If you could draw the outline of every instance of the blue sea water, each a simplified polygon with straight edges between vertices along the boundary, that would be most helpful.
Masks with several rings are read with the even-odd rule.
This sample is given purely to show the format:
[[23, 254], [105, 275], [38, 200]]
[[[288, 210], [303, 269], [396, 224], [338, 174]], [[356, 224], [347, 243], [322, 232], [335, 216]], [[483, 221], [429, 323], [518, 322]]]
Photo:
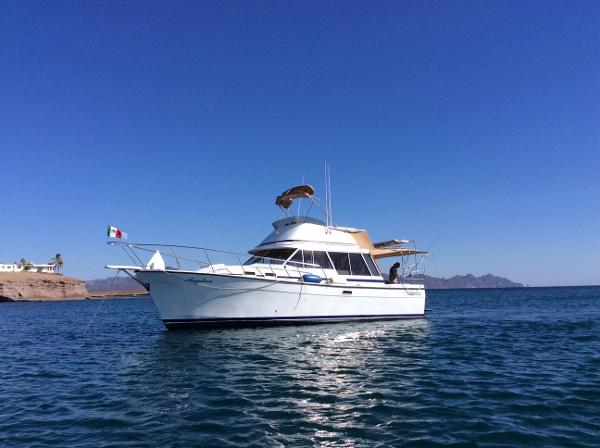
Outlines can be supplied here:
[[331, 324], [311, 326], [172, 332], [165, 331], [150, 300], [142, 299], [46, 303], [0, 303], [0, 446], [68, 447], [268, 446], [499, 446], [600, 446], [600, 287], [429, 291], [427, 307], [434, 310], [421, 320]]

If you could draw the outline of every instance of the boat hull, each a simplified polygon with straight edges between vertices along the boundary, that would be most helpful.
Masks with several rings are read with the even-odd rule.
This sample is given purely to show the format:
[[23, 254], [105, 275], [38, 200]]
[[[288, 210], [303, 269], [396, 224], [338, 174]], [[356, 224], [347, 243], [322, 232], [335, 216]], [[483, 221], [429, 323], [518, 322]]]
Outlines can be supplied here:
[[201, 328], [311, 324], [360, 320], [382, 320], [416, 318], [423, 317], [425, 309], [425, 291], [422, 285], [386, 285], [382, 283], [361, 286], [349, 284], [340, 285], [305, 283], [300, 280], [281, 281], [270, 278], [251, 278], [244, 276], [172, 271], [136, 271], [137, 278], [149, 286], [150, 294], [167, 329]]

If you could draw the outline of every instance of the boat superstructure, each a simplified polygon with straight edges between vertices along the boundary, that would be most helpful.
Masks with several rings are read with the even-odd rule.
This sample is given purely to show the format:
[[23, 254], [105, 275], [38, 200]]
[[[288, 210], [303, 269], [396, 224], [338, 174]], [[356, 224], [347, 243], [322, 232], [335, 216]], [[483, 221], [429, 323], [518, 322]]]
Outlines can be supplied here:
[[[326, 208], [326, 222], [307, 215], [287, 216], [274, 222], [272, 231], [261, 243], [244, 254], [219, 251], [193, 246], [108, 242], [120, 246], [133, 261], [135, 265], [106, 267], [123, 271], [144, 285], [148, 289], [166, 328], [290, 324], [361, 320], [414, 318], [423, 317], [425, 310], [425, 290], [423, 285], [410, 282], [389, 283], [385, 281], [376, 260], [386, 257], [415, 257], [415, 264], [402, 266], [405, 277], [415, 271], [427, 252], [407, 247], [408, 241], [396, 239], [373, 244], [366, 230], [332, 225]], [[309, 199], [317, 203], [312, 186], [302, 185], [288, 190], [276, 198], [276, 204], [286, 212], [295, 199]], [[141, 262], [139, 251], [153, 252], [150, 261], [145, 264]], [[174, 266], [167, 265], [165, 258]]]

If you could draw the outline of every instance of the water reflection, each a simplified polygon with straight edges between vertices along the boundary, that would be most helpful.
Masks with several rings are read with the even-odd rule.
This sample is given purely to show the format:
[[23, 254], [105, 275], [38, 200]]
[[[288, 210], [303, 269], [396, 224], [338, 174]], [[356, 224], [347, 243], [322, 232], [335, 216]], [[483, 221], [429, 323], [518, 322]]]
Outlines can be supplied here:
[[286, 431], [286, 421], [304, 422], [304, 432], [312, 434], [313, 439], [323, 445], [344, 440], [351, 446], [353, 438], [344, 439], [344, 434], [360, 431], [363, 424], [359, 420], [376, 408], [382, 407], [395, 394], [409, 394], [417, 377], [414, 372], [428, 362], [430, 324], [424, 319], [413, 320], [353, 323], [309, 326], [185, 332], [163, 332], [145, 356], [145, 366], [136, 365], [136, 370], [143, 370], [148, 383], [156, 382], [158, 375], [163, 395], [162, 412], [166, 407], [176, 413], [183, 408], [187, 410], [237, 416], [236, 425], [245, 420], [251, 425], [260, 425], [265, 436], [274, 441], [286, 442], [278, 438]]
[[[397, 366], [408, 365], [408, 359], [405, 355], [424, 348], [417, 346], [424, 342], [428, 333], [429, 326], [426, 320], [389, 322], [374, 324], [363, 323], [343, 328], [322, 328], [317, 332], [305, 333], [300, 338], [303, 343], [299, 344], [295, 357], [299, 363], [305, 366], [295, 379], [302, 390], [311, 392], [303, 396], [296, 404], [306, 418], [315, 427], [313, 437], [325, 446], [330, 444], [352, 446], [353, 439], [343, 439], [345, 434], [355, 429], [360, 431], [362, 424], [357, 421], [372, 408], [380, 405], [386, 391], [382, 389], [385, 383], [389, 384], [389, 365], [393, 363]], [[411, 376], [398, 375], [397, 379], [403, 382], [403, 387], [411, 388]], [[391, 355], [394, 359], [385, 359]], [[400, 373], [395, 367], [396, 374]]]

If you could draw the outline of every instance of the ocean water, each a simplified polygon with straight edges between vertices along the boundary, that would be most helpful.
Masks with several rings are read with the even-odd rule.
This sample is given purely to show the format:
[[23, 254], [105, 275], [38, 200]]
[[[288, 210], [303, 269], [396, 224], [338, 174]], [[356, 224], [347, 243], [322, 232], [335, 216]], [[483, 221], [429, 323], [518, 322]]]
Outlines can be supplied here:
[[311, 326], [168, 332], [163, 327], [150, 300], [141, 299], [48, 303], [0, 303], [0, 446], [68, 447], [269, 446], [489, 446], [600, 446], [600, 287], [574, 288], [430, 291], [427, 306], [433, 311], [421, 320], [331, 324]]

